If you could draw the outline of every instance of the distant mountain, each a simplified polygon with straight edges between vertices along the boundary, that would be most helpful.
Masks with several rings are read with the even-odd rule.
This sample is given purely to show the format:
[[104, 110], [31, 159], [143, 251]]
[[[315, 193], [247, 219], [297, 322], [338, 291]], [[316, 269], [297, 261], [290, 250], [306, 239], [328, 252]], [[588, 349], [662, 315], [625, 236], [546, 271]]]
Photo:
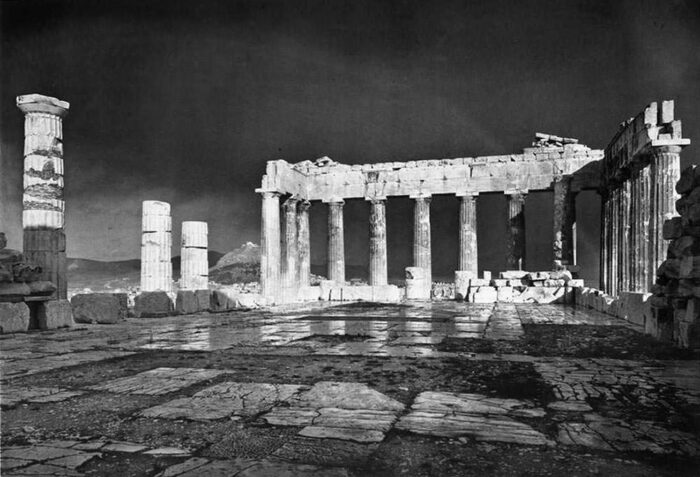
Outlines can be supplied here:
[[209, 271], [209, 280], [222, 284], [245, 283], [259, 281], [260, 267], [260, 246], [251, 242], [247, 242], [240, 247], [223, 255]]
[[240, 247], [223, 255], [213, 267], [214, 268], [221, 268], [237, 264], [247, 264], [260, 263], [261, 250], [259, 245], [251, 242], [247, 242]]

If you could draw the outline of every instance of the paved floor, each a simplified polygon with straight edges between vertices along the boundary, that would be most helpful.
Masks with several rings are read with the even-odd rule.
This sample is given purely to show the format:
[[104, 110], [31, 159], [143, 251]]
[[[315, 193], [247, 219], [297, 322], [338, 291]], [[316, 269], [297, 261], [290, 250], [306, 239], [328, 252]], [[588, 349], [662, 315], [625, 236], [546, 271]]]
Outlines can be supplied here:
[[642, 335], [633, 325], [595, 312], [550, 305], [479, 305], [446, 302], [414, 305], [356, 304], [136, 320], [116, 325], [83, 325], [70, 330], [1, 336], [2, 475], [150, 475], [173, 476], [224, 475], [605, 475], [620, 471], [630, 475], [695, 475], [700, 464], [700, 363], [696, 354], [678, 351]]

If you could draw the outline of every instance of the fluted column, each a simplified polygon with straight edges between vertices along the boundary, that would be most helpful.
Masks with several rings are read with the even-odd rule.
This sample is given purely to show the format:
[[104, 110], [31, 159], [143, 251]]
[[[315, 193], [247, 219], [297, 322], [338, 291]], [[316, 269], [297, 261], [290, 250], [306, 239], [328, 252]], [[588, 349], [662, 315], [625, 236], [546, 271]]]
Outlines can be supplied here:
[[431, 197], [416, 197], [414, 208], [414, 233], [413, 256], [414, 266], [422, 268], [426, 270], [426, 281], [432, 285], [431, 237], [430, 214], [430, 205]]
[[633, 171], [629, 179], [630, 186], [629, 205], [629, 258], [628, 262], [629, 278], [629, 291], [635, 292], [639, 292], [639, 278], [638, 274], [639, 266], [639, 253], [638, 249], [639, 239], [639, 226], [640, 220], [639, 215], [639, 188], [638, 171]]
[[609, 250], [610, 252], [611, 274], [610, 279], [610, 295], [617, 295], [617, 291], [619, 287], [619, 244], [620, 216], [619, 200], [619, 187], [611, 191], [611, 245]]
[[274, 300], [278, 295], [280, 287], [280, 226], [279, 193], [270, 191], [261, 192], [262, 196], [262, 215], [261, 238], [261, 289], [263, 296]]
[[386, 201], [383, 199], [372, 199], [371, 204], [369, 221], [370, 225], [370, 243], [369, 266], [369, 284], [373, 286], [387, 285], [388, 281], [387, 272], [387, 250], [386, 227]]
[[629, 179], [625, 179], [620, 188], [620, 251], [619, 255], [620, 259], [620, 287], [619, 292], [625, 292], [630, 290], [629, 270], [630, 254], [630, 198], [631, 184]]
[[651, 177], [652, 196], [650, 242], [651, 250], [651, 266], [654, 273], [665, 259], [668, 241], [663, 239], [662, 229], [664, 221], [676, 215], [675, 208], [675, 201], [679, 198], [675, 190], [675, 185], [680, 177], [680, 158], [681, 146], [657, 146], [652, 148]]
[[609, 195], [607, 190], [601, 189], [598, 192], [601, 201], [600, 224], [600, 228], [601, 232], [600, 237], [600, 251], [599, 274], [599, 289], [608, 293], [609, 277], [609, 245], [610, 223], [610, 208]]
[[181, 269], [180, 288], [184, 290], [208, 290], [208, 227], [207, 222], [197, 221], [182, 221], [181, 246]]
[[573, 241], [573, 228], [576, 220], [575, 201], [575, 197], [576, 193], [571, 190], [571, 176], [566, 176], [559, 179], [554, 182], [553, 233], [553, 269], [555, 270], [561, 267], [574, 264]]
[[41, 279], [52, 282], [57, 288], [54, 297], [58, 299], [67, 299], [66, 243], [64, 228], [64, 176], [62, 122], [70, 107], [69, 103], [55, 98], [36, 94], [16, 97], [17, 107], [25, 114], [23, 224], [23, 248], [25, 259], [42, 268]]
[[460, 207], [459, 238], [459, 271], [471, 271], [476, 279], [478, 275], [478, 257], [477, 234], [477, 218], [476, 201], [477, 193], [470, 193], [465, 195], [461, 196]]
[[650, 167], [644, 167], [640, 172], [639, 180], [640, 182], [640, 205], [639, 209], [640, 215], [639, 247], [639, 257], [638, 261], [640, 269], [640, 281], [643, 288], [639, 291], [649, 292], [655, 280], [656, 272], [656, 268], [652, 268], [650, 257], [650, 242], [651, 200], [651, 184], [650, 177], [651, 171]]
[[344, 245], [344, 232], [343, 209], [344, 202], [342, 199], [329, 202], [328, 205], [328, 279], [341, 284], [345, 284], [345, 268]]
[[283, 203], [284, 215], [284, 222], [285, 226], [284, 241], [285, 246], [284, 251], [283, 284], [284, 288], [290, 292], [297, 287], [298, 258], [297, 215], [297, 208], [298, 198], [291, 197]]
[[171, 209], [169, 203], [159, 201], [147, 200], [142, 203], [142, 234], [141, 257], [141, 292], [162, 291], [168, 292], [172, 291], [172, 264], [171, 259], [172, 237], [172, 222], [170, 214]]
[[301, 200], [297, 206], [298, 262], [298, 282], [300, 287], [306, 287], [310, 285], [310, 241], [309, 210], [312, 202]]
[[506, 268], [512, 270], [522, 270], [526, 266], [525, 261], [526, 244], [525, 233], [525, 227], [524, 204], [526, 195], [526, 191], [506, 191], [508, 204], [508, 230], [509, 234], [508, 241], [508, 248], [506, 260]]

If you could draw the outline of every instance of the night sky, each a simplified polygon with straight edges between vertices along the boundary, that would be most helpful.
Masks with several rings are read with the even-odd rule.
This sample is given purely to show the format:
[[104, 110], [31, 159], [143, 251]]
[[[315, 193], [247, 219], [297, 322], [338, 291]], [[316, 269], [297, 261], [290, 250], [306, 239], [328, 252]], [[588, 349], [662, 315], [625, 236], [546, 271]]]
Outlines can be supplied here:
[[[13, 103], [17, 94], [42, 93], [71, 102], [71, 111], [64, 123], [68, 256], [116, 261], [140, 256], [140, 202], [146, 199], [166, 200], [173, 205], [174, 243], [178, 243], [181, 220], [208, 220], [211, 249], [226, 252], [246, 241], [260, 242], [260, 198], [255, 193], [267, 161], [281, 158], [294, 162], [326, 156], [348, 164], [514, 153], [529, 145], [537, 131], [573, 137], [590, 146], [603, 149], [623, 121], [654, 100], [676, 99], [676, 117], [683, 120], [684, 134], [695, 143], [683, 152], [683, 165], [700, 158], [700, 1], [683, 1], [377, 1], [71, 1], [1, 1], [1, 100], [0, 228], [8, 233], [10, 247], [21, 248], [21, 205], [23, 118]], [[502, 269], [505, 252], [505, 197], [499, 193], [479, 197], [480, 269]], [[451, 275], [457, 261], [458, 200], [441, 195], [432, 201], [434, 276]], [[528, 269], [549, 269], [551, 253], [551, 193], [531, 193], [526, 204]], [[395, 276], [411, 262], [411, 201], [400, 197], [387, 203], [390, 272]], [[597, 194], [589, 192], [578, 195], [579, 258], [588, 278], [596, 279], [599, 232]], [[346, 202], [346, 255], [348, 264], [365, 265], [368, 246], [368, 205], [362, 201]], [[312, 262], [325, 263], [325, 205], [312, 206]]]

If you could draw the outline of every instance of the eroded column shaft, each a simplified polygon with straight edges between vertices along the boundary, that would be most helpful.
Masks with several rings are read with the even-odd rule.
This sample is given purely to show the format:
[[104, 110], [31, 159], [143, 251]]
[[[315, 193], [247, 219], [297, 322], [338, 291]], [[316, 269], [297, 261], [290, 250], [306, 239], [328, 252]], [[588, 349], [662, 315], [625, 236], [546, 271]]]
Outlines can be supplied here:
[[574, 244], [573, 231], [575, 220], [575, 194], [571, 189], [571, 177], [564, 177], [554, 182], [553, 233], [553, 264], [555, 270], [562, 266], [570, 265], [574, 265], [574, 255], [573, 246]]
[[344, 245], [343, 200], [329, 203], [328, 206], [328, 279], [341, 284], [345, 284], [345, 268]]
[[181, 269], [180, 288], [186, 290], [208, 290], [208, 226], [206, 222], [196, 221], [182, 221], [181, 248]]
[[414, 212], [414, 233], [413, 256], [414, 266], [422, 268], [426, 270], [426, 280], [432, 284], [431, 235], [430, 216], [430, 197], [419, 197], [415, 199]]
[[311, 202], [303, 200], [298, 203], [297, 208], [298, 266], [298, 282], [300, 287], [306, 287], [310, 285], [310, 238], [309, 211]]
[[388, 281], [387, 270], [387, 250], [386, 227], [386, 200], [372, 200], [371, 204], [369, 221], [370, 229], [369, 279], [369, 284], [375, 286], [387, 285]]
[[599, 190], [599, 194], [601, 199], [600, 228], [601, 232], [600, 249], [599, 276], [600, 276], [599, 285], [600, 290], [608, 292], [609, 280], [609, 226], [610, 216], [609, 197], [607, 191], [603, 190]]
[[630, 290], [629, 270], [630, 254], [630, 196], [631, 184], [629, 180], [625, 180], [620, 187], [620, 251], [619, 255], [620, 285], [619, 292], [625, 292]]
[[639, 251], [639, 257], [640, 281], [643, 288], [639, 291], [649, 292], [655, 280], [656, 270], [651, 268], [652, 266], [650, 256], [650, 231], [651, 209], [651, 194], [650, 167], [644, 167], [640, 172], [640, 212]]
[[675, 215], [675, 202], [679, 198], [675, 190], [675, 185], [680, 177], [680, 146], [663, 146], [653, 148], [651, 167], [651, 185], [653, 189], [652, 200], [650, 242], [651, 246], [651, 266], [654, 273], [665, 259], [669, 241], [663, 239], [663, 222]]
[[67, 299], [66, 242], [64, 228], [64, 177], [62, 120], [68, 113], [69, 103], [50, 97], [33, 94], [17, 97], [17, 106], [25, 115], [23, 221], [23, 250], [25, 258], [42, 269], [41, 279], [52, 282], [57, 288], [53, 298]]
[[461, 197], [460, 206], [459, 239], [459, 271], [471, 271], [476, 279], [478, 275], [478, 257], [477, 234], [477, 220], [476, 199], [476, 195], [466, 195]]
[[506, 261], [506, 267], [511, 270], [525, 269], [525, 227], [524, 204], [526, 193], [518, 192], [507, 194], [508, 210], [508, 247]]
[[286, 200], [283, 205], [284, 213], [284, 222], [285, 226], [284, 241], [285, 245], [284, 254], [283, 281], [283, 286], [287, 289], [291, 290], [297, 287], [298, 260], [297, 215], [297, 206], [298, 200], [292, 197]]
[[169, 204], [161, 201], [144, 201], [142, 209], [141, 282], [141, 291], [163, 291], [168, 292], [172, 291], [172, 269], [171, 254], [172, 240], [171, 231], [172, 227]]
[[279, 194], [276, 192], [262, 192], [262, 213], [261, 236], [261, 291], [264, 297], [272, 299], [276, 297], [280, 287], [280, 223]]

